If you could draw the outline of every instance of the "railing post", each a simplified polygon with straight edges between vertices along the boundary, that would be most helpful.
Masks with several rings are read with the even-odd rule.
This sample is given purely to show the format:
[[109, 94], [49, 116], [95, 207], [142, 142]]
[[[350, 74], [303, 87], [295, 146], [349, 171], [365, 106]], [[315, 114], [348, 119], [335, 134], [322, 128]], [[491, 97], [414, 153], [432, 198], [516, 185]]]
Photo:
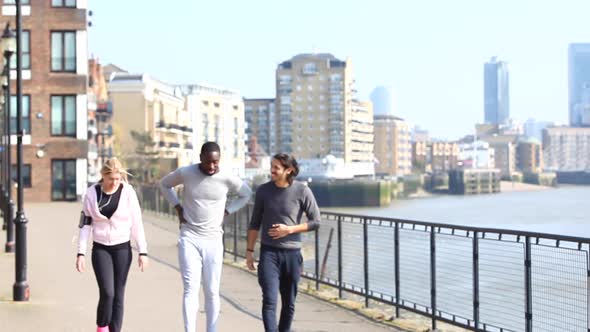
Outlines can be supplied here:
[[226, 224], [224, 221], [222, 224], [223, 237], [222, 235], [223, 254], [223, 258], [225, 259], [226, 255], [226, 248], [227, 250], [226, 241], [227, 236], [226, 229]]
[[337, 235], [338, 257], [338, 298], [342, 300], [343, 290], [343, 284], [342, 277], [343, 279], [342, 273], [343, 267], [342, 244], [342, 223], [341, 216], [338, 216], [337, 221]]
[[332, 243], [334, 228], [333, 230], [333, 226], [330, 230], [328, 239], [327, 243], [322, 262], [320, 270], [320, 280], [324, 278], [325, 274], [325, 271], [330, 250], [332, 246], [331, 243]]
[[[590, 280], [590, 256], [586, 254], [587, 258], [587, 289], [586, 287], [587, 293], [587, 300], [586, 304], [587, 308], [586, 310], [587, 318], [586, 317], [587, 325], [587, 331], [590, 331]], [[586, 252], [590, 252], [590, 243], [587, 243], [588, 247], [588, 251]]]
[[364, 277], [365, 299], [365, 308], [369, 308], [369, 263], [368, 240], [368, 225], [367, 218], [363, 218], [363, 239], [364, 273]]
[[525, 332], [532, 332], [532, 284], [531, 251], [531, 246], [530, 237], [526, 235], [525, 242], [525, 302], [526, 300], [525, 307], [526, 312], [525, 313], [526, 325]]
[[476, 230], [473, 234], [473, 317], [475, 330], [479, 329], [479, 246], [478, 233]]
[[314, 233], [315, 239], [315, 276], [316, 286], [316, 290], [319, 290], [319, 286], [320, 282], [319, 277], [319, 232], [317, 229]]
[[237, 248], [238, 220], [238, 212], [234, 213], [234, 222], [233, 239], [234, 251], [233, 249], [234, 255], [234, 262], [237, 262], [238, 248]]
[[395, 312], [396, 318], [400, 318], [400, 293], [401, 295], [400, 286], [400, 250], [399, 227], [399, 223], [395, 221], [394, 238], [394, 250], [395, 264], [394, 269], [395, 297], [395, 301], [396, 305]]
[[[587, 289], [586, 287], [587, 293], [587, 299], [586, 306], [587, 306], [586, 310], [587, 318], [586, 317], [587, 325], [587, 331], [590, 331], [590, 280], [590, 256], [586, 254], [587, 258]], [[590, 252], [590, 243], [587, 243], [588, 247], [588, 252]]]
[[437, 309], [436, 304], [436, 257], [435, 248], [436, 250], [435, 242], [436, 238], [435, 237], [435, 227], [431, 225], [430, 242], [430, 261], [431, 283], [431, 298], [432, 320], [432, 331], [436, 330], [436, 313]]
[[159, 190], [160, 189], [156, 188], [155, 193], [155, 212], [158, 214], [160, 214], [160, 195]]

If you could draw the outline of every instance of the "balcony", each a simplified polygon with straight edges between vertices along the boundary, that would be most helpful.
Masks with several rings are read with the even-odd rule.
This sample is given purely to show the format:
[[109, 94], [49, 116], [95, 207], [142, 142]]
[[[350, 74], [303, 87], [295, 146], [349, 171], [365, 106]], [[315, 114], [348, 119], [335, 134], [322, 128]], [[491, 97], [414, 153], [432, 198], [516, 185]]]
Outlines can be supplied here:
[[175, 133], [184, 134], [187, 127], [176, 124], [171, 123], [167, 123], [166, 128], [167, 126], [168, 130], [175, 132]]
[[168, 143], [168, 146], [171, 148], [180, 148], [180, 143], [172, 142], [173, 143]]
[[167, 127], [168, 129], [183, 130], [180, 128], [182, 127], [176, 124], [170, 123], [168, 125], [167, 123]]
[[98, 159], [98, 147], [97, 145], [93, 143], [89, 143], [88, 146], [88, 159], [90, 160], [94, 160]]
[[90, 139], [95, 136], [98, 132], [98, 128], [96, 126], [94, 122], [92, 122], [88, 124], [88, 139]]
[[104, 102], [98, 102], [96, 112], [101, 113], [112, 114], [113, 110], [113, 106], [111, 101], [108, 101]]

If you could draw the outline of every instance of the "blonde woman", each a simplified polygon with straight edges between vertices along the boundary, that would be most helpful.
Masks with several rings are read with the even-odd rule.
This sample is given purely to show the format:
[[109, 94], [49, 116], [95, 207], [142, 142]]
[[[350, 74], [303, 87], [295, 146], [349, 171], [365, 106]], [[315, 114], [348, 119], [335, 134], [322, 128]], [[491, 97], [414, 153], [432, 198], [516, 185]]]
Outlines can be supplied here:
[[148, 266], [147, 248], [140, 207], [136, 193], [131, 185], [126, 182], [127, 173], [119, 160], [114, 158], [106, 161], [101, 170], [102, 180], [88, 188], [83, 200], [83, 212], [88, 218], [85, 224], [81, 225], [76, 263], [76, 269], [80, 272], [84, 272], [86, 263], [85, 255], [88, 239], [91, 233], [93, 239], [92, 256], [92, 264], [99, 289], [99, 298], [96, 323], [98, 332], [120, 332], [122, 327], [125, 286], [132, 259], [131, 238], [136, 242], [139, 252], [139, 268], [143, 271]]

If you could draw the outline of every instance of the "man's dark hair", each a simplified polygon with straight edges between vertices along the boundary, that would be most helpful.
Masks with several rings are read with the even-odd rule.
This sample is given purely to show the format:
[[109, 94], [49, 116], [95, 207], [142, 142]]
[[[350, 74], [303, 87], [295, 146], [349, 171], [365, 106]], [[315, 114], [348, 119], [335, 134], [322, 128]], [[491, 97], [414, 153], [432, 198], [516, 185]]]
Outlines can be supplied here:
[[282, 166], [287, 169], [287, 168], [291, 168], [292, 172], [288, 174], [287, 179], [290, 185], [291, 184], [292, 184], [294, 178], [298, 175], [299, 171], [298, 163], [297, 162], [295, 158], [291, 155], [284, 153], [278, 153], [273, 156], [273, 159], [279, 161]]
[[215, 142], [207, 142], [203, 144], [201, 148], [201, 154], [203, 154], [211, 152], [219, 152], [220, 154], [220, 149], [219, 145]]

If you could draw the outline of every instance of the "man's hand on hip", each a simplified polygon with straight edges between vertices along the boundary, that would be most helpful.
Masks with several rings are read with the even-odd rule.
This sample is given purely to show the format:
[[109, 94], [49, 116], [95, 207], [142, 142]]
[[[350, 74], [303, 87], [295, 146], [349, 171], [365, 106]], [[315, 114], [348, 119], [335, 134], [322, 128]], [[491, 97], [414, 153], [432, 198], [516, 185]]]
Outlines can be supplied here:
[[174, 207], [177, 213], [179, 220], [179, 228], [180, 228], [182, 224], [187, 223], [186, 219], [184, 217], [184, 212], [183, 207], [179, 204], [178, 204]]

